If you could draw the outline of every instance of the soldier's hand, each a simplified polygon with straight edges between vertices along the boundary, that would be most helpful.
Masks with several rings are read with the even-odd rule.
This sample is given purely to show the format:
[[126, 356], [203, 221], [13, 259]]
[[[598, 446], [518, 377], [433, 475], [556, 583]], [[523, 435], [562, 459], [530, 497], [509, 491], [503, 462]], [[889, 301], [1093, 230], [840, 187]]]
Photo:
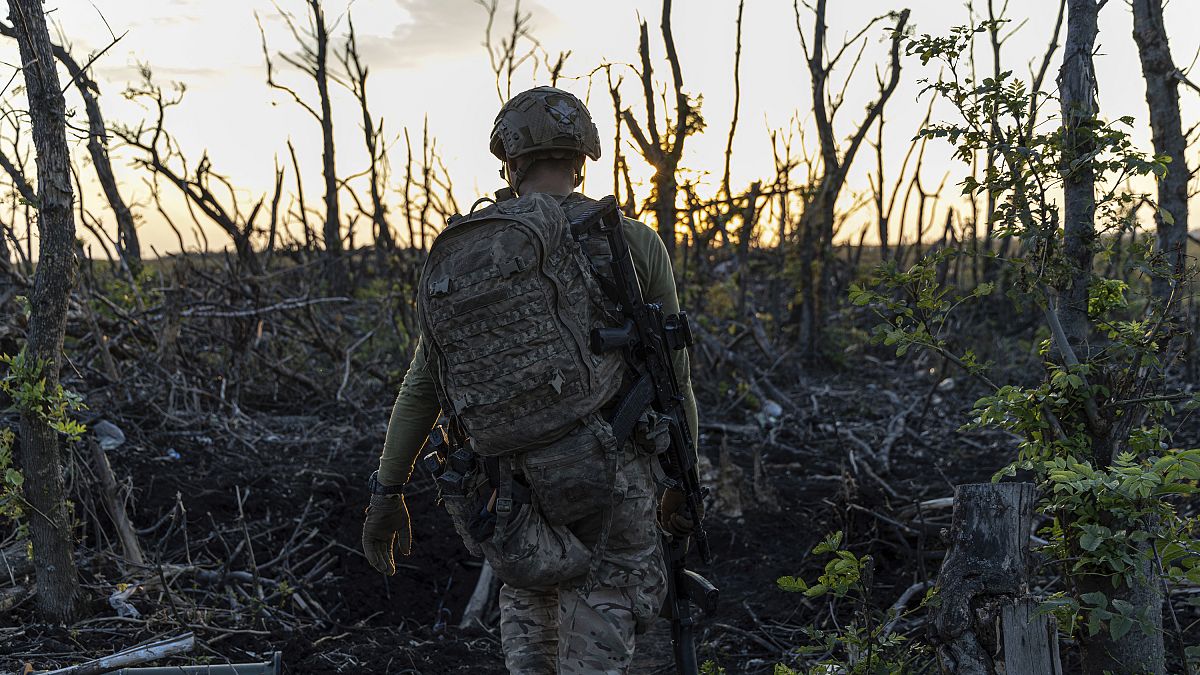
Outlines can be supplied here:
[[398, 547], [401, 554], [408, 556], [411, 551], [411, 527], [409, 515], [403, 495], [372, 495], [370, 504], [366, 511], [362, 535], [362, 548], [367, 559], [376, 570], [389, 576], [394, 574], [396, 570], [393, 554], [393, 548]]
[[[689, 536], [694, 532], [696, 525], [687, 506], [687, 500], [681, 491], [669, 488], [664, 493], [661, 500], [658, 513], [659, 523], [665, 531], [674, 536], [683, 537]], [[703, 517], [702, 511], [698, 516]]]

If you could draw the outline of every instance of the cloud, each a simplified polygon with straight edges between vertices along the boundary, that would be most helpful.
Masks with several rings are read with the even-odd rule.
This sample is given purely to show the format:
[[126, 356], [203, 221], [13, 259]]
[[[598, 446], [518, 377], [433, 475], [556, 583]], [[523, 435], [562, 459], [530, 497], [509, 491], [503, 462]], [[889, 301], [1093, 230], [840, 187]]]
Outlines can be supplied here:
[[[377, 68], [407, 68], [420, 65], [426, 66], [440, 58], [451, 58], [474, 53], [486, 59], [483, 46], [486, 12], [475, 0], [397, 0], [398, 8], [407, 15], [407, 19], [398, 24], [390, 36], [365, 34], [359, 25], [359, 49], [365, 62]], [[532, 14], [532, 30], [535, 37], [543, 30], [556, 28], [560, 23], [554, 13], [539, 3], [523, 2], [521, 11]], [[497, 43], [508, 27], [513, 6], [511, 2], [502, 1], [497, 12], [496, 23], [493, 29], [493, 40]]]
[[[229, 68], [210, 68], [198, 66], [191, 67], [183, 66], [176, 67], [150, 64], [156, 80], [160, 84], [175, 81], [189, 83], [199, 79], [229, 77]], [[126, 64], [96, 65], [92, 67], [97, 78], [103, 82], [122, 85], [142, 80], [139, 66], [132, 62]]]

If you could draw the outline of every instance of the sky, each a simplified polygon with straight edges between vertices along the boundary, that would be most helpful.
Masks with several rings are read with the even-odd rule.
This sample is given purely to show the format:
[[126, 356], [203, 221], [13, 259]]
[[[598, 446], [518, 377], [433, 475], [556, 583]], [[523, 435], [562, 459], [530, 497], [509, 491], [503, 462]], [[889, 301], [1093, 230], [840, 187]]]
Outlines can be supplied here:
[[[123, 37], [92, 64], [109, 123], [136, 124], [147, 112], [120, 95], [138, 76], [138, 64], [150, 64], [159, 83], [185, 82], [185, 101], [168, 116], [167, 125], [193, 161], [206, 150], [216, 170], [227, 175], [250, 203], [271, 189], [276, 158], [285, 163], [289, 138], [296, 146], [310, 204], [320, 200], [320, 127], [285, 94], [267, 88], [259, 22], [272, 52], [293, 52], [296, 47], [279, 14], [284, 10], [304, 21], [306, 6], [301, 0], [46, 0], [58, 33], [82, 62], [118, 35]], [[482, 41], [487, 14], [475, 0], [326, 0], [326, 12], [339, 37], [352, 17], [370, 74], [369, 93], [373, 115], [383, 119], [394, 165], [404, 155], [403, 130], [418, 140], [426, 119], [455, 185], [460, 205], [502, 186], [486, 144], [500, 100]], [[584, 188], [595, 197], [611, 191], [613, 114], [603, 76], [588, 77], [600, 63], [614, 63], [614, 74], [624, 75], [623, 98], [643, 118], [637, 74], [627, 65], [637, 60], [638, 19], [648, 20], [658, 81], [670, 80], [658, 28], [660, 9], [658, 0], [526, 0], [521, 7], [532, 15], [532, 32], [549, 54], [571, 50], [560, 84], [588, 102], [604, 142], [604, 154]], [[744, 12], [740, 121], [734, 144], [732, 182], [736, 189], [773, 174], [769, 129], [793, 130], [814, 144], [810, 86], [791, 0], [747, 0]], [[737, 0], [676, 0], [672, 19], [685, 90], [701, 97], [707, 131], [687, 140], [684, 163], [710, 194], [719, 180], [733, 104], [733, 57]], [[1105, 118], [1135, 117], [1135, 142], [1150, 150], [1144, 91], [1127, 3], [1111, 1], [1101, 13], [1097, 69], [1100, 74], [1100, 107]], [[839, 42], [873, 16], [910, 6], [916, 32], [939, 34], [968, 20], [968, 7], [956, 0], [843, 0], [829, 3], [829, 40]], [[885, 162], [893, 176], [925, 112], [920, 80], [938, 77], [935, 69], [909, 57], [903, 63], [902, 82], [886, 112]], [[1023, 76], [1048, 45], [1058, 4], [1044, 0], [1008, 0], [1007, 15], [1015, 32], [1005, 47], [1007, 66]], [[886, 37], [880, 25], [869, 32], [859, 71], [848, 83], [846, 103], [835, 131], [848, 137], [876, 90], [874, 68], [885, 65]], [[145, 203], [144, 171], [132, 167], [130, 149], [113, 147], [117, 173], [141, 215], [143, 248], [161, 253], [179, 249], [175, 238]], [[349, 92], [335, 86], [334, 105], [339, 173], [350, 176], [366, 168], [358, 110]], [[922, 183], [936, 186], [948, 175], [949, 193], [964, 171], [942, 143], [929, 146]], [[1200, 48], [1200, 32], [1176, 29], [1170, 37], [1175, 62], [1186, 69]], [[1173, 0], [1166, 9], [1168, 28], [1195, 26], [1200, 13], [1196, 0]], [[849, 178], [851, 192], [865, 192], [874, 162], [867, 149]], [[1200, 120], [1200, 94], [1181, 88], [1185, 128]], [[84, 202], [112, 227], [97, 185], [85, 176]], [[526, 67], [514, 78], [513, 93], [544, 82], [545, 70]], [[297, 73], [284, 70], [279, 77], [313, 102], [316, 88]], [[648, 192], [649, 169], [639, 162], [634, 171], [643, 198]], [[496, 30], [507, 28], [513, 0], [501, 0]], [[0, 64], [16, 63], [15, 44], [0, 45]], [[225, 243], [214, 226], [208, 231], [215, 248]], [[811, 14], [801, 5], [803, 27], [811, 31]], [[82, 108], [72, 90], [67, 101], [82, 116]], [[1192, 208], [1192, 226], [1200, 225], [1200, 209]], [[20, 108], [19, 89], [5, 93]], [[986, 10], [986, 0], [976, 0], [976, 13]]]

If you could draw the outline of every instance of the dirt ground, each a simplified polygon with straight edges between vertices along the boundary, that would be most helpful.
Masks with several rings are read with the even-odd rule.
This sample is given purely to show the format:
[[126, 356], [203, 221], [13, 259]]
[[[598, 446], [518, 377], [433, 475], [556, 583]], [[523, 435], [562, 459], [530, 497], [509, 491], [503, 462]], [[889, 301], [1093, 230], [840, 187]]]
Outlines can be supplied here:
[[[164, 636], [195, 632], [196, 649], [167, 663], [246, 663], [282, 651], [286, 672], [313, 675], [332, 673], [503, 673], [494, 608], [484, 626], [457, 628], [481, 568], [458, 541], [427, 477], [418, 473], [408, 499], [414, 527], [414, 550], [391, 579], [373, 571], [358, 550], [366, 480], [376, 463], [402, 364], [365, 358], [352, 379], [342, 378], [342, 351], [326, 347], [327, 369], [293, 375], [282, 366], [302, 342], [277, 342], [276, 379], [246, 376], [239, 390], [226, 391], [230, 360], [203, 351], [211, 340], [206, 323], [189, 324], [186, 379], [154, 364], [132, 371], [140, 379], [114, 384], [86, 369], [70, 386], [88, 394], [90, 425], [112, 420], [127, 439], [108, 453], [148, 563], [140, 567], [126, 563], [97, 489], [87, 441], [73, 447], [68, 477], [80, 535], [79, 564], [89, 603], [84, 620], [70, 627], [40, 624], [30, 594], [32, 575], [18, 538], [0, 534], [0, 613], [0, 673], [66, 666]], [[719, 611], [698, 623], [699, 655], [733, 673], [771, 673], [778, 662], [801, 668], [823, 655], [804, 630], [844, 623], [850, 606], [781, 591], [775, 581], [786, 574], [815, 580], [826, 560], [809, 552], [827, 534], [843, 530], [850, 551], [871, 556], [871, 604], [887, 609], [910, 588], [935, 579], [945, 547], [941, 533], [951, 522], [945, 501], [918, 507], [923, 502], [952, 496], [955, 484], [985, 481], [1014, 458], [1016, 441], [997, 431], [963, 431], [971, 405], [985, 390], [933, 358], [913, 354], [899, 360], [883, 347], [865, 346], [861, 335], [835, 337], [849, 346], [815, 371], [750, 340], [715, 340], [715, 332], [698, 343], [693, 363], [701, 416], [702, 479], [712, 489], [706, 521], [715, 562], [697, 568], [721, 588]], [[1012, 373], [1039, 374], [1034, 344], [1023, 338], [1030, 328], [1010, 320], [981, 338], [984, 356]], [[295, 315], [276, 323], [277, 335], [366, 331], [353, 322], [378, 315], [366, 303], [353, 314]], [[633, 673], [673, 673], [669, 626], [661, 622], [639, 640]], [[895, 627], [908, 638], [924, 638], [926, 613], [921, 610]], [[313, 385], [325, 381], [349, 383], [353, 395], [332, 397]], [[242, 327], [249, 340], [261, 339], [250, 322]], [[130, 364], [138, 351], [116, 354]], [[1056, 590], [1050, 578], [1040, 592]], [[1185, 627], [1196, 617], [1178, 616]]]
[[[260, 413], [216, 421], [207, 429], [172, 430], [150, 421], [110, 454], [117, 477], [133, 477], [133, 517], [151, 560], [170, 574], [169, 594], [150, 583], [158, 569], [143, 570], [148, 589], [129, 598], [139, 617], [120, 617], [103, 601], [123, 579], [112, 556], [85, 558], [81, 564], [91, 597], [99, 598], [92, 619], [68, 628], [37, 624], [28, 600], [0, 620], [0, 669], [12, 670], [29, 661], [41, 669], [190, 628], [201, 642], [195, 654], [212, 662], [250, 662], [278, 649], [289, 673], [502, 673], [502, 661], [495, 626], [459, 630], [457, 624], [480, 570], [455, 537], [427, 478], [419, 475], [409, 501], [414, 527], [414, 550], [391, 579], [372, 571], [358, 550], [365, 481], [380, 450], [389, 405], [366, 410], [329, 406], [302, 416]], [[963, 383], [948, 384], [925, 369], [868, 359], [863, 369], [777, 384], [791, 395], [777, 418], [749, 412], [720, 399], [704, 401], [702, 453], [709, 461], [705, 477], [714, 490], [707, 523], [716, 562], [702, 571], [722, 589], [721, 609], [700, 623], [700, 653], [733, 673], [770, 673], [775, 662], [796, 663], [792, 648], [805, 642], [801, 627], [830, 617], [826, 607], [776, 588], [775, 579], [786, 574], [814, 576], [823, 564], [807, 553], [827, 532], [846, 530], [853, 550], [875, 555], [875, 592], [889, 605], [908, 586], [936, 575], [940, 546], [936, 524], [914, 529], [889, 516], [918, 501], [952, 495], [952, 483], [987, 480], [1010, 456], [1012, 442], [996, 435], [960, 432], [962, 406], [973, 394]], [[669, 627], [663, 622], [640, 639], [634, 673], [672, 673]], [[86, 550], [105, 550], [111, 533], [103, 518], [93, 518], [83, 526]], [[889, 443], [887, 468], [871, 472], [862, 445], [875, 449]], [[246, 574], [258, 569], [260, 594]]]

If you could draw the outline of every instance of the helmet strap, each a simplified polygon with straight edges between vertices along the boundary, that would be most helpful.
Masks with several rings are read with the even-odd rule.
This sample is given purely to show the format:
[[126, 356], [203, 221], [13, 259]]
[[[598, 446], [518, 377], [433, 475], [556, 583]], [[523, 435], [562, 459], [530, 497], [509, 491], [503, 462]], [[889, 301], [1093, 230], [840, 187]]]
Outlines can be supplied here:
[[519, 186], [525, 177], [529, 169], [532, 165], [532, 162], [519, 166], [514, 169], [510, 170], [508, 162], [504, 162], [500, 170], [500, 175], [507, 183], [513, 192], [519, 195], [520, 193]]
[[583, 181], [584, 175], [585, 158], [581, 156], [577, 163], [575, 170], [574, 185], [575, 187], [579, 187]]
[[[537, 159], [530, 161], [517, 161], [515, 168], [510, 168], [511, 164], [505, 161], [499, 171], [500, 177], [505, 180], [514, 193], [521, 195], [519, 187], [531, 168], [537, 163]], [[586, 156], [580, 155], [574, 170], [573, 184], [576, 188], [582, 183], [584, 176], [584, 166], [586, 162]]]

